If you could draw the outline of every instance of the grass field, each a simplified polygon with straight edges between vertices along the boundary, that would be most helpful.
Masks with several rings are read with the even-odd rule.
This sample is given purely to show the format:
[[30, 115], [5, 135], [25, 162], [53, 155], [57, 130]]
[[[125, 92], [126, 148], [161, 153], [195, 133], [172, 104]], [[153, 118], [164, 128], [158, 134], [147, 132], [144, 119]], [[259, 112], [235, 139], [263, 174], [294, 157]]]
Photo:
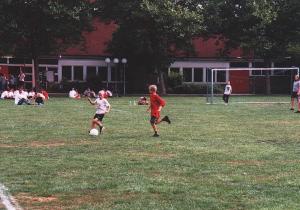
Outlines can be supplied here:
[[[44, 107], [24, 106], [15, 106], [12, 101], [0, 101], [0, 172], [0, 183], [4, 184], [24, 209], [173, 209], [251, 209], [255, 210], [264, 209], [300, 209], [300, 138], [299, 134], [300, 114], [295, 114], [289, 110], [289, 104], [254, 104], [206, 105], [206, 98], [192, 97], [166, 97], [167, 105], [162, 114], [169, 114], [172, 121], [172, 125], [160, 124], [160, 138], [153, 138], [151, 128], [148, 122], [149, 117], [145, 106], [130, 106], [129, 102], [134, 98], [111, 98], [112, 111], [104, 118], [105, 128], [103, 135], [91, 138], [88, 134], [90, 120], [96, 110], [85, 100], [72, 100], [65, 98], [52, 98]], [[289, 97], [250, 97], [255, 101], [289, 101]], [[230, 101], [245, 101], [249, 99], [234, 97]]]

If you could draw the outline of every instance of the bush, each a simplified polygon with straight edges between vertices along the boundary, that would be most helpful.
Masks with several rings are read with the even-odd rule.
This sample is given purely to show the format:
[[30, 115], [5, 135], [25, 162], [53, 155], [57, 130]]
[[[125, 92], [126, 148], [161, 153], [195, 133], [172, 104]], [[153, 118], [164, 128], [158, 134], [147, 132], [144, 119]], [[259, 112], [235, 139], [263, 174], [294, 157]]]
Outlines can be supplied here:
[[[177, 86], [171, 89], [171, 88], [168, 89], [169, 93], [180, 94], [209, 94], [211, 90], [210, 88], [210, 84], [183, 84], [178, 86]], [[215, 85], [214, 88], [214, 93], [217, 94], [222, 93], [223, 91], [223, 89], [221, 85]]]
[[168, 87], [172, 89], [176, 87], [177, 86], [178, 86], [182, 85], [183, 79], [182, 75], [178, 73], [173, 72], [172, 71], [168, 77], [167, 81]]
[[98, 75], [97, 77], [93, 77], [87, 78], [87, 82], [75, 81], [71, 82], [63, 78], [61, 82], [62, 83], [49, 83], [48, 86], [48, 91], [51, 92], [68, 92], [73, 88], [77, 89], [80, 92], [78, 93], [82, 93], [88, 88], [92, 89], [90, 90], [98, 91], [103, 88], [102, 80]]

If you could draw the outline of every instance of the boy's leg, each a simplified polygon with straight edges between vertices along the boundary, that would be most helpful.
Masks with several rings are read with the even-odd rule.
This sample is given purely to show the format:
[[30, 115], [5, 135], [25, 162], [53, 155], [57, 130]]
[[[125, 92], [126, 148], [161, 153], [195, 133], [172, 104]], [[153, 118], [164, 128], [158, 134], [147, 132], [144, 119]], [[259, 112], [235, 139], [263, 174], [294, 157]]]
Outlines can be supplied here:
[[226, 95], [226, 103], [230, 102], [229, 101], [229, 95]]
[[223, 94], [223, 98], [222, 96], [224, 102], [226, 102], [225, 94]]
[[156, 137], [160, 136], [158, 134], [158, 129], [156, 125], [157, 124], [162, 121], [160, 121], [160, 120], [153, 116], [151, 116], [150, 123], [153, 129], [154, 133], [154, 135], [152, 136]]
[[96, 128], [98, 125], [99, 129], [100, 134], [101, 133], [103, 128], [103, 124], [102, 122], [104, 115], [105, 114], [96, 114], [94, 117], [93, 121], [92, 122], [92, 128]]
[[20, 99], [17, 105], [23, 105], [23, 104], [25, 101], [25, 99], [23, 98], [21, 99]]
[[294, 110], [294, 97], [292, 95], [291, 100], [291, 110]]
[[91, 128], [96, 128], [97, 126], [102, 127], [103, 127], [102, 123], [100, 122], [102, 121], [100, 121], [96, 118], [92, 120], [92, 123]]

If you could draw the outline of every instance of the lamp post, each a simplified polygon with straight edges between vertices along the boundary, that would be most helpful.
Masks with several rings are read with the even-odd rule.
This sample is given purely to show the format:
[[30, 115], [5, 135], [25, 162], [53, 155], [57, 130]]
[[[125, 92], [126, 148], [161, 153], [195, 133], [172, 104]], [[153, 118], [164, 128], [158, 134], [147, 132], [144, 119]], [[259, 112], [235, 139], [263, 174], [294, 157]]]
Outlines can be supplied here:
[[107, 72], [106, 85], [107, 86], [106, 89], [108, 89], [108, 85], [109, 73], [108, 75], [109, 71], [109, 65], [111, 61], [111, 59], [110, 58], [106, 58], [105, 61], [105, 62], [107, 65]]
[[123, 93], [124, 97], [126, 93], [126, 79], [125, 66], [127, 62], [127, 59], [126, 58], [122, 58], [121, 63], [122, 61], [123, 67]]
[[118, 75], [118, 69], [119, 59], [118, 58], [114, 58], [113, 61], [113, 62], [116, 66], [115, 71], [115, 91], [117, 95], [118, 93], [118, 84], [116, 83], [118, 83], [117, 79]]

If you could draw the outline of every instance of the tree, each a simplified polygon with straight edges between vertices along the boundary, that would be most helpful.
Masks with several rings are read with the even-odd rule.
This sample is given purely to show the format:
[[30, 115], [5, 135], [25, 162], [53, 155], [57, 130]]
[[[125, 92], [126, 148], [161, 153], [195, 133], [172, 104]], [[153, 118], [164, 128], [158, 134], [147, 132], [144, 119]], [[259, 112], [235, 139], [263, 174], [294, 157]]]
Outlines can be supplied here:
[[156, 72], [159, 76], [163, 93], [165, 93], [163, 78], [163, 69], [169, 66], [172, 61], [172, 57], [180, 50], [192, 53], [193, 49], [191, 41], [194, 36], [202, 31], [202, 17], [196, 13], [190, 10], [186, 7], [182, 6], [171, 0], [121, 0], [98, 0], [97, 4], [99, 8], [99, 16], [103, 19], [109, 21], [113, 21], [119, 26], [113, 35], [111, 43], [109, 45], [108, 51], [115, 56], [123, 56], [127, 57], [131, 68], [136, 69], [140, 69], [146, 67], [148, 72]]
[[245, 50], [245, 52], [264, 59], [268, 62], [269, 61], [290, 55], [289, 50], [292, 45], [299, 45], [300, 41], [300, 12], [300, 0], [235, 0], [229, 1], [219, 0], [188, 0], [183, 3], [192, 8], [201, 7], [202, 9], [200, 15], [204, 15], [204, 22], [207, 29], [206, 34], [208, 37], [215, 36], [225, 42], [226, 46], [223, 52], [225, 55], [230, 49], [240, 47]]
[[41, 56], [55, 53], [73, 44], [78, 43], [82, 40], [82, 31], [92, 29], [91, 23], [93, 15], [93, 4], [85, 0], [66, 0], [62, 1], [52, 0], [2, 0], [0, 3], [0, 11], [1, 15], [0, 20], [1, 25], [0, 32], [0, 45], [1, 53], [6, 54], [12, 54], [21, 57], [28, 57], [34, 59], [34, 75], [36, 85], [39, 86], [39, 78], [38, 61]]

